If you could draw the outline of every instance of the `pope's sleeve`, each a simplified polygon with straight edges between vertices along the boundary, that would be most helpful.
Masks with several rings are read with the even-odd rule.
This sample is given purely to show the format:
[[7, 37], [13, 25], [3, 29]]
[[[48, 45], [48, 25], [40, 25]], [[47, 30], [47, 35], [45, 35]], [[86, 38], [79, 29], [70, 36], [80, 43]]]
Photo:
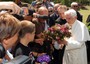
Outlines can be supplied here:
[[67, 40], [68, 45], [67, 43], [66, 47], [66, 50], [73, 50], [81, 48], [84, 44], [85, 47], [85, 42], [83, 41], [78, 41], [71, 39]]
[[[85, 42], [89, 40], [90, 40], [90, 36], [87, 28], [84, 24], [81, 23], [82, 26], [78, 27], [77, 31], [75, 31], [74, 36], [73, 36], [68, 39], [67, 40], [66, 50], [70, 50], [82, 48], [80, 47], [85, 46]], [[74, 28], [74, 30], [75, 30], [75, 29]], [[75, 37], [76, 37], [76, 38], [75, 39]]]

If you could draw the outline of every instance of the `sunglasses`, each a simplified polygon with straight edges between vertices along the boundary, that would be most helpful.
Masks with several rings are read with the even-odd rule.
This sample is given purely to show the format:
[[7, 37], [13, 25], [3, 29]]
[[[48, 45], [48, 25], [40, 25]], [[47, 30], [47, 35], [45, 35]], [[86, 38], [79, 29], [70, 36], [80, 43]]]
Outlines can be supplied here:
[[75, 7], [79, 7], [77, 6], [72, 6]]
[[51, 9], [49, 12], [53, 12]]

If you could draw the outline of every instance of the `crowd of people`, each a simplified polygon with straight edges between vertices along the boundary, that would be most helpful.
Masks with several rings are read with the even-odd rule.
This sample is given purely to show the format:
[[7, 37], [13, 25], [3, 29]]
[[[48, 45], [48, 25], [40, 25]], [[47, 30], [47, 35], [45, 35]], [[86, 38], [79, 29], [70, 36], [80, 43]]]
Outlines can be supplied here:
[[[83, 21], [83, 17], [78, 11], [80, 8], [77, 2], [73, 2], [71, 3], [71, 7], [67, 7], [67, 6], [60, 3], [55, 3], [49, 0], [45, 0], [39, 1], [41, 0], [36, 0], [31, 3], [31, 5], [24, 3], [24, 4], [20, 1], [22, 0], [16, 0], [16, 2], [0, 2], [1, 3], [3, 3], [0, 6], [1, 6], [0, 11], [0, 63], [4, 64], [9, 61], [20, 55], [25, 55], [29, 57], [30, 57], [31, 54], [33, 58], [34, 59], [29, 59], [31, 60], [29, 64], [41, 64], [41, 63], [37, 61], [37, 58], [43, 55], [49, 55], [51, 61], [44, 63], [47, 64], [88, 64], [87, 57], [87, 51], [85, 43], [86, 41], [90, 41], [90, 36], [88, 30], [86, 26], [82, 21]], [[53, 26], [57, 24], [64, 25], [68, 25], [70, 29], [71, 35], [71, 37], [69, 38], [63, 39], [65, 40], [60, 40], [59, 42], [52, 39], [53, 40], [48, 40], [48, 39], [43, 37], [42, 35], [43, 31], [48, 30], [48, 28]], [[33, 60], [33, 63], [32, 61]]]

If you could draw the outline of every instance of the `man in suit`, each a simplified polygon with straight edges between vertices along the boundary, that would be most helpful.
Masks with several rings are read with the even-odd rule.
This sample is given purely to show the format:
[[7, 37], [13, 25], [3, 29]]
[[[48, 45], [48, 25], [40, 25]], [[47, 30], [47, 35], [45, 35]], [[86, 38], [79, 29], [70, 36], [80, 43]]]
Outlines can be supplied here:
[[[36, 28], [35, 39], [33, 45], [33, 49], [36, 53], [37, 51], [38, 56], [43, 55], [41, 54], [46, 54], [51, 55], [50, 51], [51, 53], [50, 42], [46, 40], [44, 40], [44, 38], [42, 36], [42, 32], [45, 30], [47, 30], [49, 26], [47, 22], [46, 18], [48, 15], [48, 11], [46, 7], [40, 7], [38, 10], [38, 12], [33, 14], [34, 20], [34, 21], [31, 21], [35, 23]], [[44, 19], [44, 17], [45, 17], [45, 18]], [[37, 20], [35, 20], [35, 19], [36, 19]], [[35, 22], [36, 21], [36, 24]]]
[[82, 22], [83, 20], [83, 19], [82, 15], [78, 12], [79, 8], [79, 4], [76, 2], [72, 2], [71, 4], [71, 8], [75, 10], [77, 14], [77, 19]]
[[55, 25], [55, 23], [56, 19], [60, 16], [58, 15], [57, 8], [61, 5], [59, 4], [58, 3], [54, 5], [54, 13], [49, 16], [49, 25], [50, 27], [54, 25]]

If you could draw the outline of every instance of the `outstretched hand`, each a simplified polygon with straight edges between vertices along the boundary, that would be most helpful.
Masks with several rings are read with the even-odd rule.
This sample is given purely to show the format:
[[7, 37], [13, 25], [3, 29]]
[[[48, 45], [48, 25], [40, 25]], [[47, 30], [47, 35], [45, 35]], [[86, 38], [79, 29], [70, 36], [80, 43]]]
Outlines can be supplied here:
[[67, 42], [66, 40], [59, 40], [58, 43], [61, 44], [65, 44], [66, 46]]

